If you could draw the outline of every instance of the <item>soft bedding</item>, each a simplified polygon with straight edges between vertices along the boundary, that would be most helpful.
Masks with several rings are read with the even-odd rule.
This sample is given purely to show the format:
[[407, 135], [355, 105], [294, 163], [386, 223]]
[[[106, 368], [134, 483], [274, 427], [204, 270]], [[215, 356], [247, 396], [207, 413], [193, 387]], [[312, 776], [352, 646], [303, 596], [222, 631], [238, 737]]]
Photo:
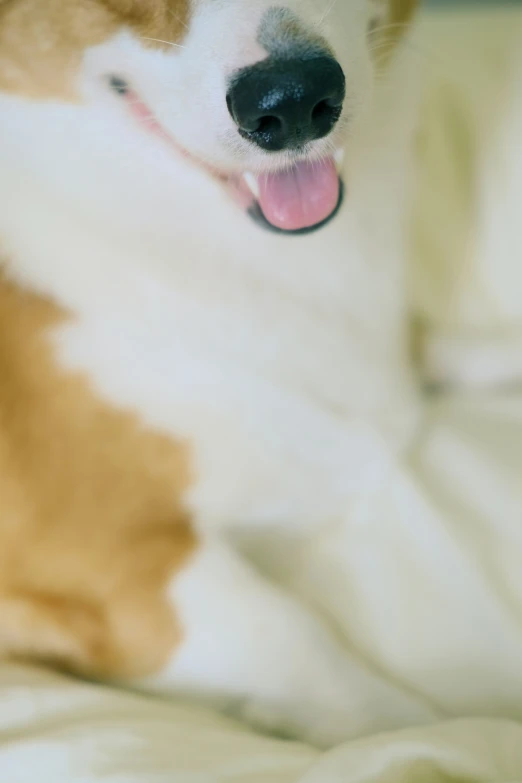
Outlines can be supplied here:
[[512, 783], [522, 779], [522, 725], [506, 720], [467, 720], [447, 721], [433, 727], [405, 731], [350, 743], [323, 754], [301, 745], [257, 737], [220, 717], [177, 704], [167, 704], [72, 681], [53, 674], [17, 666], [3, 666], [0, 678], [2, 699], [0, 779], [8, 783], [218, 783], [414, 783], [467, 783], [473, 781]]
[[[351, 644], [370, 665], [424, 699], [438, 718], [433, 725], [351, 742], [323, 754], [299, 744], [260, 737], [241, 726], [192, 705], [159, 701], [20, 665], [0, 666], [0, 782], [10, 783], [288, 783], [451, 781], [522, 781], [522, 392], [514, 390], [492, 394], [448, 393], [429, 403], [407, 455], [399, 462], [389, 459], [383, 442], [379, 474], [348, 523], [292, 551], [293, 570], [284, 576], [342, 628]], [[410, 46], [417, 48], [425, 76], [424, 125], [419, 140], [416, 210], [412, 235], [411, 291], [414, 314], [436, 333], [492, 339], [493, 352], [522, 335], [522, 247], [519, 215], [522, 193], [522, 12], [500, 7], [494, 12], [449, 11], [427, 14]]]

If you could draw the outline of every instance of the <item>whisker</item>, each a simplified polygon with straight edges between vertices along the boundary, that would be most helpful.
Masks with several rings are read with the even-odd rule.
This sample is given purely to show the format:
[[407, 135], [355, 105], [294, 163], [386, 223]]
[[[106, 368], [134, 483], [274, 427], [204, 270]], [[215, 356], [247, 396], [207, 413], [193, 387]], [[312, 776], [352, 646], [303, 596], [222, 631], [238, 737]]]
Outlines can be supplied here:
[[140, 35], [141, 40], [148, 41], [150, 41], [160, 43], [170, 46], [174, 48], [185, 49], [186, 47], [182, 45], [166, 40], [160, 39], [141, 36]]
[[175, 21], [179, 23], [187, 30], [189, 29], [188, 25], [171, 9], [168, 9], [168, 13], [175, 19]]
[[[438, 66], [445, 66], [446, 64], [442, 52], [429, 49], [418, 43], [409, 36], [404, 36], [400, 44], [408, 48], [409, 51], [414, 53], [420, 57], [424, 58], [425, 61]], [[389, 42], [385, 40], [381, 40], [371, 44], [368, 48], [368, 52], [371, 54], [381, 51], [386, 52], [389, 46]]]
[[377, 25], [374, 29], [374, 33], [379, 33], [384, 32], [390, 29], [411, 29], [411, 23], [407, 22], [403, 22], [401, 23], [386, 23]]
[[318, 26], [321, 27], [325, 22], [328, 17], [333, 10], [337, 3], [337, 0], [331, 0], [331, 2], [324, 13], [323, 14], [318, 23]]
[[407, 45], [411, 51], [415, 51], [429, 59], [440, 64], [444, 64], [445, 60], [441, 51], [437, 51], [427, 48], [424, 42], [420, 45], [411, 34], [411, 24], [407, 22], [403, 23], [388, 23], [381, 25], [371, 32], [371, 44], [369, 48], [370, 52], [389, 46], [389, 41], [383, 40], [373, 40], [379, 39], [389, 31], [392, 32], [404, 30], [410, 32], [410, 35], [402, 36], [401, 43]]

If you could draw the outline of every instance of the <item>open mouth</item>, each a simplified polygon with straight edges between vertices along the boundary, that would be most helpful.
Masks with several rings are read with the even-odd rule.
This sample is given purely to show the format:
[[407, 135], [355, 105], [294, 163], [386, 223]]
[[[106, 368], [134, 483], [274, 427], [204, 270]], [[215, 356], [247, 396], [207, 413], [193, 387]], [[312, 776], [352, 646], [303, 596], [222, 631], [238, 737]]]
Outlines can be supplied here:
[[326, 225], [337, 213], [342, 203], [344, 187], [338, 173], [336, 162], [332, 157], [317, 161], [301, 161], [282, 171], [256, 176], [250, 173], [243, 175], [239, 188], [247, 187], [250, 195], [249, 201], [246, 205], [248, 213], [257, 223], [278, 233], [299, 234], [309, 233]]
[[185, 158], [197, 165], [223, 184], [232, 196], [256, 223], [275, 232], [292, 235], [309, 233], [325, 226], [338, 212], [343, 201], [344, 187], [338, 172], [338, 161], [333, 157], [316, 160], [301, 160], [282, 170], [258, 175], [250, 173], [229, 175], [213, 168], [195, 157], [178, 145], [159, 123], [149, 108], [123, 78], [112, 76], [109, 80], [110, 86], [127, 104], [132, 115], [147, 130], [171, 145]]

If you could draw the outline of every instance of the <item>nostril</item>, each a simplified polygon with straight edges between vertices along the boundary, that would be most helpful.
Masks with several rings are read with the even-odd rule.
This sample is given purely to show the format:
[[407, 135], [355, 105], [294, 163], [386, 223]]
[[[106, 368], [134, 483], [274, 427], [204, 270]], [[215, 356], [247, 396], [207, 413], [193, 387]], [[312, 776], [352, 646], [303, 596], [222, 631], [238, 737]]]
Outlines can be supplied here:
[[258, 122], [257, 128], [254, 129], [255, 132], [263, 134], [269, 134], [278, 132], [281, 128], [282, 124], [280, 119], [274, 116], [264, 116], [259, 119]]
[[322, 130], [327, 131], [332, 129], [339, 119], [342, 113], [342, 104], [334, 102], [330, 99], [324, 99], [314, 106], [311, 117], [312, 125], [319, 134]]
[[331, 117], [334, 112], [334, 108], [328, 104], [326, 100], [323, 100], [316, 105], [313, 110], [312, 115], [312, 119], [315, 120], [327, 119]]

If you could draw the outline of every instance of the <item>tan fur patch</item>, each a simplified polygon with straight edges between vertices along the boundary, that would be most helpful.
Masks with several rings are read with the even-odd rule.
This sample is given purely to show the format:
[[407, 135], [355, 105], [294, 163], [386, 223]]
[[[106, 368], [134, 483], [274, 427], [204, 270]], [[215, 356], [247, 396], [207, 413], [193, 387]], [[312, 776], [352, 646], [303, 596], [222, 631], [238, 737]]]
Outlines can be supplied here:
[[[75, 96], [74, 81], [84, 52], [88, 47], [100, 44], [123, 27], [131, 28], [136, 34], [148, 39], [154, 38], [177, 43], [186, 31], [190, 0], [90, 0], [0, 0], [0, 90], [16, 92], [34, 98], [55, 98], [73, 100]], [[148, 40], [143, 45], [161, 47], [166, 45]]]
[[372, 36], [372, 46], [376, 63], [379, 68], [385, 67], [388, 62], [391, 55], [398, 44], [407, 31], [410, 22], [416, 9], [419, 4], [419, 0], [388, 0], [388, 12], [386, 21], [380, 26], [378, 26]]
[[137, 677], [160, 669], [177, 643], [181, 635], [166, 599], [166, 584], [195, 548], [196, 541], [180, 500], [190, 481], [188, 448], [143, 428], [132, 414], [115, 411], [97, 400], [82, 377], [66, 376], [56, 368], [46, 334], [66, 316], [47, 302], [19, 290], [0, 278], [0, 615], [0, 653], [34, 657], [57, 662], [79, 672], [97, 676]]
[[395, 24], [405, 24], [409, 22], [419, 4], [419, 0], [390, 0], [390, 23]]

